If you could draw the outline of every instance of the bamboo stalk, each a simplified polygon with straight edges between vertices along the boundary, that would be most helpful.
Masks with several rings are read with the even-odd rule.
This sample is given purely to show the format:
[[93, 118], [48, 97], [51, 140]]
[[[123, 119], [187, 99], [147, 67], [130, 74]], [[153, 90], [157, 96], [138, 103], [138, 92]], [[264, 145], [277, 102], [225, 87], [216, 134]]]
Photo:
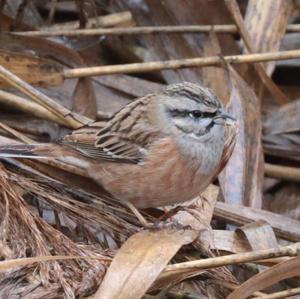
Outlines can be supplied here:
[[274, 248], [255, 251], [230, 255], [217, 257], [198, 260], [174, 264], [166, 266], [164, 272], [176, 271], [189, 270], [204, 270], [229, 265], [256, 261], [259, 260], [272, 258], [286, 256], [298, 256], [300, 253], [300, 241], [291, 245], [278, 248]]
[[24, 112], [46, 120], [52, 121], [59, 124], [64, 125], [66, 121], [63, 121], [58, 117], [50, 111], [42, 106], [30, 100], [5, 91], [4, 90], [0, 90], [0, 103], [6, 105], [13, 107]]
[[74, 129], [78, 128], [85, 124], [87, 124], [90, 120], [82, 116], [73, 113], [69, 110], [61, 105], [57, 103], [47, 96], [24, 81], [2, 66], [0, 66], [0, 78], [9, 84], [25, 94], [30, 97], [30, 98], [55, 115], [67, 126]]
[[114, 74], [125, 73], [138, 73], [156, 71], [170, 69], [175, 69], [193, 67], [198, 67], [222, 65], [225, 59], [226, 63], [238, 64], [271, 61], [295, 59], [300, 59], [300, 50], [292, 50], [290, 51], [272, 52], [240, 55], [234, 55], [221, 57], [217, 56], [192, 58], [173, 60], [139, 63], [134, 63], [118, 65], [99, 66], [93, 67], [87, 67], [71, 69], [65, 69], [62, 75], [66, 78], [74, 78], [90, 76], [94, 76]]
[[276, 165], [267, 163], [265, 163], [264, 168], [265, 174], [266, 176], [280, 179], [297, 182], [300, 182], [300, 168], [284, 166], [280, 165]]
[[83, 256], [77, 256], [73, 255], [67, 256], [62, 255], [60, 256], [39, 256], [33, 257], [19, 258], [8, 260], [0, 261], [0, 272], [3, 271], [11, 269], [16, 267], [29, 265], [35, 263], [40, 262], [44, 262], [60, 260], [83, 259], [93, 259], [98, 260], [104, 262], [109, 262], [112, 260], [111, 259], [104, 256], [91, 256], [87, 257]]
[[[167, 265], [164, 270], [163, 273], [174, 271], [203, 270], [229, 265], [255, 261], [261, 259], [265, 259], [277, 257], [288, 256], [298, 256], [300, 253], [300, 242], [279, 248], [274, 248], [229, 255], [210, 258]], [[100, 259], [96, 256], [43, 256], [41, 257], [27, 258], [23, 258], [7, 261], [0, 262], [0, 271], [4, 268], [6, 269], [17, 266], [30, 264], [34, 262], [46, 261], [64, 259]], [[103, 257], [99, 258], [103, 260]]]
[[[297, 256], [300, 252], [300, 242], [284, 247], [261, 250], [254, 252], [250, 252], [210, 258], [199, 260], [180, 263], [166, 266], [160, 277], [161, 278], [174, 271], [179, 272], [192, 272], [195, 276], [199, 271], [203, 272], [204, 270], [228, 265], [249, 262], [254, 261], [259, 259], [279, 257], [282, 256]], [[74, 259], [92, 259], [103, 260], [103, 257], [91, 256], [42, 256], [44, 257], [24, 258], [0, 262], [0, 271], [1, 271], [13, 268], [17, 266], [22, 266], [38, 262], [44, 261]], [[255, 292], [256, 298], [264, 298], [268, 299], [281, 298], [283, 293], [286, 295], [291, 294], [298, 294], [299, 288], [289, 290], [285, 291], [272, 294], [264, 295], [260, 292]], [[108, 259], [103, 261], [111, 261]]]
[[[41, 37], [58, 36], [62, 35], [67, 36], [80, 36], [103, 35], [140, 35], [155, 34], [190, 33], [208, 33], [212, 30], [217, 33], [237, 33], [238, 31], [235, 25], [227, 24], [229, 25], [195, 25], [173, 26], [144, 26], [129, 28], [125, 27], [121, 28], [106, 28], [78, 29], [71, 30], [67, 29], [63, 29], [57, 28], [56, 31], [45, 29], [38, 31], [12, 32], [9, 33], [13, 34], [27, 36], [37, 36]], [[287, 32], [300, 32], [300, 24], [291, 24], [287, 26]]]
[[[124, 27], [128, 25], [126, 24], [131, 24], [133, 21], [132, 15], [130, 11], [124, 11], [103, 16], [99, 16], [91, 18], [88, 19], [86, 26], [87, 28], [98, 27], [107, 27], [122, 26]], [[80, 26], [79, 21], [69, 21], [71, 22], [67, 22], [59, 23], [49, 26], [42, 27], [41, 31], [52, 32], [59, 30], [75, 30]]]
[[[285, 298], [300, 294], [300, 287], [295, 288], [289, 289], [286, 290], [273, 293], [269, 294], [261, 295], [253, 297], [253, 299], [274, 299]], [[255, 293], [254, 294], [255, 296]]]
[[0, 128], [4, 130], [6, 132], [10, 134], [23, 142], [27, 144], [34, 143], [34, 140], [33, 140], [25, 135], [12, 128], [8, 126], [3, 123], [0, 122]]

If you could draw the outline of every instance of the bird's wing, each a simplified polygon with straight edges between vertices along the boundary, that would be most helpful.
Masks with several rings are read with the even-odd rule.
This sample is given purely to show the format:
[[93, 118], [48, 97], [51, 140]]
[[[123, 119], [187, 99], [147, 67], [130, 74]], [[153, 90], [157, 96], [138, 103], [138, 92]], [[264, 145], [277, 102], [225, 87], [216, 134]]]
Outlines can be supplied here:
[[147, 105], [151, 99], [149, 96], [135, 101], [126, 106], [114, 115], [110, 120], [105, 123], [95, 123], [90, 126], [74, 131], [72, 134], [65, 137], [62, 142], [65, 145], [71, 147], [85, 156], [90, 158], [115, 162], [136, 163], [140, 162], [144, 157], [148, 149], [158, 132], [147, 120], [147, 112], [146, 114]]

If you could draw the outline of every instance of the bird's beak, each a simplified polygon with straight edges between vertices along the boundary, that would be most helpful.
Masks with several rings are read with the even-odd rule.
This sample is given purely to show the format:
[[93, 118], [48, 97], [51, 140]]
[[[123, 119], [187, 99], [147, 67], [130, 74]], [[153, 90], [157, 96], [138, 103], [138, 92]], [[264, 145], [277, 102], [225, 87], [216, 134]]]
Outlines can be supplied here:
[[217, 115], [214, 119], [214, 123], [222, 125], [232, 126], [236, 124], [236, 119], [227, 113], [225, 112], [220, 113], [222, 114]]
[[222, 113], [221, 115], [225, 120], [225, 125], [231, 126], [235, 125], [237, 121], [236, 118], [235, 118], [230, 115], [226, 113]]

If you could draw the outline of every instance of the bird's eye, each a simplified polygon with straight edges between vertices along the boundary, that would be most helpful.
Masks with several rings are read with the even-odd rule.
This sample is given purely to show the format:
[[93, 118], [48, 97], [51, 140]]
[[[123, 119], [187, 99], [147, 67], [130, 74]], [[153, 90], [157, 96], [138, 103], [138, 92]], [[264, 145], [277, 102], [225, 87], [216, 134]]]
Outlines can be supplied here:
[[192, 110], [194, 111], [190, 111], [188, 115], [192, 118], [197, 119], [203, 117], [203, 113], [199, 110]]

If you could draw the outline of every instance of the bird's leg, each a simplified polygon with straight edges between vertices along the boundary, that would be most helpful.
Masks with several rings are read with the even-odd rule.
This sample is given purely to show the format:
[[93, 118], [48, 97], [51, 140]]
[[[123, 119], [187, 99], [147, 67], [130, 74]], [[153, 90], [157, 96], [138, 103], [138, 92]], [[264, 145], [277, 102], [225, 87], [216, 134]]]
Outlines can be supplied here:
[[165, 221], [169, 219], [169, 217], [172, 221], [172, 217], [178, 212], [182, 210], [183, 210], [185, 209], [181, 206], [176, 206], [175, 208], [169, 209], [165, 207], [163, 208], [164, 212], [164, 214], [157, 219], [160, 221]]
[[171, 228], [181, 230], [185, 230], [193, 228], [189, 225], [185, 225], [181, 224], [176, 218], [172, 217], [177, 214], [177, 212], [186, 210], [185, 209], [185, 207], [181, 206], [176, 206], [175, 208], [171, 208], [171, 209], [164, 208], [164, 211], [165, 213], [157, 219], [153, 225], [154, 228]]
[[153, 226], [153, 225], [148, 222], [145, 218], [132, 203], [128, 202], [126, 202], [126, 204], [128, 207], [137, 218], [141, 224], [144, 228], [149, 228]]
[[169, 210], [165, 210], [165, 214], [163, 215], [159, 218], [153, 223], [149, 223], [145, 218], [132, 203], [128, 202], [126, 204], [128, 207], [137, 218], [141, 224], [145, 229], [152, 229], [150, 230], [162, 229], [167, 228], [181, 230], [191, 229], [192, 228], [188, 225], [183, 225], [176, 220], [171, 218], [173, 216], [179, 211], [184, 209], [183, 207], [179, 206], [173, 209]]

